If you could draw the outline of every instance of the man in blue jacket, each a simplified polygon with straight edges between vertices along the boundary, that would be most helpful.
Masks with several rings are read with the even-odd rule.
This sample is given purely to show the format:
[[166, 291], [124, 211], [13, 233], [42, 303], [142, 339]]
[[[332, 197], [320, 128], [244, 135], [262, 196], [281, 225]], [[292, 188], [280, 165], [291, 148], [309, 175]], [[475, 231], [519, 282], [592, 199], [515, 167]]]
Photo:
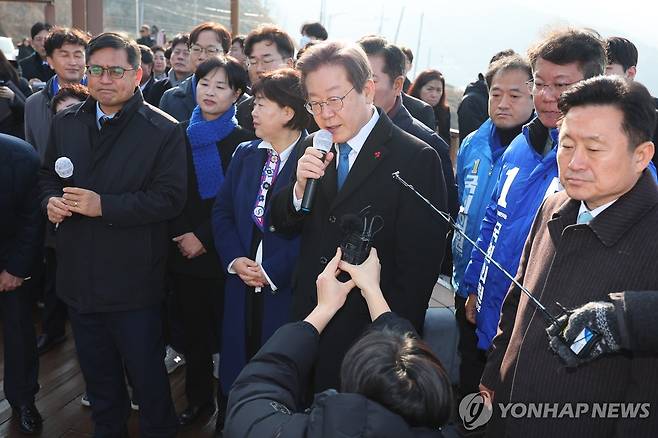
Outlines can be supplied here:
[[[532, 78], [532, 71], [527, 61], [517, 55], [511, 55], [498, 60], [491, 64], [485, 76], [489, 91], [488, 110], [490, 117], [479, 129], [468, 136], [462, 144], [457, 157], [456, 183], [458, 187], [459, 213], [457, 217], [457, 224], [471, 239], [476, 240], [478, 236], [483, 217], [499, 175], [502, 162], [502, 155], [511, 142], [521, 131], [523, 125], [530, 121], [533, 114], [533, 102], [526, 82]], [[485, 362], [484, 353], [477, 349], [473, 314], [467, 315], [465, 309], [468, 293], [461, 281], [470, 258], [473, 247], [460, 233], [455, 233], [452, 244], [452, 250], [454, 263], [452, 281], [455, 292], [456, 315], [460, 330], [459, 348], [461, 357], [460, 370], [460, 390], [462, 394], [476, 392]], [[475, 310], [472, 305], [469, 310]]]
[[[557, 135], [556, 125], [560, 115], [557, 105], [557, 100], [561, 93], [577, 82], [587, 78], [603, 74], [606, 61], [605, 47], [599, 37], [590, 31], [569, 29], [554, 32], [528, 50], [528, 54], [533, 72], [533, 79], [530, 84], [537, 117], [524, 127], [522, 134], [515, 138], [503, 155], [500, 175], [482, 223], [477, 245], [483, 249], [509, 272], [516, 273], [523, 246], [535, 215], [544, 199], [549, 195], [562, 189], [558, 178], [556, 157]], [[497, 330], [502, 302], [511, 282], [501, 271], [486, 261], [480, 252], [474, 249], [462, 281], [462, 287], [471, 295], [477, 294], [477, 325], [478, 349], [487, 350]]]

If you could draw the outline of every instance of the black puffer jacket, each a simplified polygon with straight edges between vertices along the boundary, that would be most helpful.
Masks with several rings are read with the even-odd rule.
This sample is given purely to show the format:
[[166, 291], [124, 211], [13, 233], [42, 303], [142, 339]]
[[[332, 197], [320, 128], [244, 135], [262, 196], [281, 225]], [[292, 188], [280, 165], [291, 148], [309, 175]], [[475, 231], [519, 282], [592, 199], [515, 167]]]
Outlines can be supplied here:
[[[328, 390], [316, 395], [312, 406], [304, 412], [298, 412], [311, 370], [317, 356], [319, 337], [317, 330], [309, 323], [303, 321], [286, 324], [277, 331], [246, 366], [232, 387], [229, 397], [224, 434], [225, 438], [305, 437], [310, 438], [360, 437], [365, 438], [440, 438], [443, 434], [438, 430], [411, 427], [400, 416], [359, 394], [349, 393], [338, 393], [334, 390]], [[410, 323], [389, 312], [380, 316], [373, 325], [397, 326], [395, 330], [414, 331]]]

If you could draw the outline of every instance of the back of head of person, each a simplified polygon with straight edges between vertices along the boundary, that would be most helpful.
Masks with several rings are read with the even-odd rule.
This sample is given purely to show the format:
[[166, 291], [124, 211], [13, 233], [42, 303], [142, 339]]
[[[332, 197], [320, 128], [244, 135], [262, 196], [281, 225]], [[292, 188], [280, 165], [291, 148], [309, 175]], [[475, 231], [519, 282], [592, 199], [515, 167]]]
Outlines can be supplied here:
[[76, 104], [84, 101], [88, 98], [89, 94], [87, 87], [81, 84], [68, 84], [59, 90], [52, 99], [51, 104], [51, 109], [54, 115], [55, 114]]
[[635, 45], [628, 39], [621, 37], [610, 37], [605, 40], [605, 45], [607, 57], [607, 64], [605, 70], [605, 75], [618, 75], [633, 80], [637, 74], [638, 51]]
[[409, 333], [404, 334], [388, 329], [381, 331], [371, 331], [358, 340], [347, 353], [341, 366], [341, 392], [361, 394], [370, 400], [378, 403], [402, 417], [410, 426], [436, 429], [447, 423], [451, 412], [452, 391], [450, 381], [444, 368], [425, 343]]
[[533, 85], [531, 90], [536, 111], [540, 120], [545, 127], [550, 128], [556, 127], [560, 114], [556, 104], [562, 92], [581, 80], [603, 74], [607, 59], [604, 45], [598, 34], [590, 30], [568, 28], [553, 31], [528, 50], [528, 56], [533, 72]]

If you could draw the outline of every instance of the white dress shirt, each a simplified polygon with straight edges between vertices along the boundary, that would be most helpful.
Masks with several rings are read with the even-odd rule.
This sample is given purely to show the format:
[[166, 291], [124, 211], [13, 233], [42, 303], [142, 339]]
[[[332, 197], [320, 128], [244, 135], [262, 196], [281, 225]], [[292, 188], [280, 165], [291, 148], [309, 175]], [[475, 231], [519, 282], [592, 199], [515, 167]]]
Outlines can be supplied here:
[[581, 202], [577, 217], [579, 217], [583, 212], [587, 211], [592, 215], [592, 219], [594, 218], [601, 213], [615, 202], [616, 202], [617, 198], [615, 200], [600, 206], [592, 210], [589, 209], [586, 204], [585, 201], [581, 201]]
[[[258, 246], [255, 258], [255, 262], [259, 265], [272, 290], [276, 292], [277, 288], [264, 269], [262, 265], [263, 250], [262, 239]], [[291, 154], [296, 144], [299, 140], [301, 136], [301, 133], [286, 149], [279, 154], [280, 164], [279, 162], [278, 173], [282, 170]], [[258, 145], [258, 149], [274, 150], [274, 147], [270, 143], [263, 141]], [[236, 274], [236, 272], [233, 268], [233, 263], [238, 259], [234, 259], [229, 265], [227, 271], [231, 274]], [[261, 292], [261, 287], [256, 287], [254, 292]], [[272, 190], [269, 190], [266, 196], [270, 196]]]
[[[380, 117], [378, 112], [374, 107], [372, 108], [373, 114], [368, 122], [361, 128], [357, 134], [346, 142], [350, 147], [351, 149], [348, 156], [349, 169], [350, 171], [357, 158], [359, 153]], [[294, 189], [293, 192], [293, 205], [298, 212], [301, 208], [302, 200], [297, 198]], [[335, 166], [338, 168], [340, 157], [338, 151], [335, 155]]]

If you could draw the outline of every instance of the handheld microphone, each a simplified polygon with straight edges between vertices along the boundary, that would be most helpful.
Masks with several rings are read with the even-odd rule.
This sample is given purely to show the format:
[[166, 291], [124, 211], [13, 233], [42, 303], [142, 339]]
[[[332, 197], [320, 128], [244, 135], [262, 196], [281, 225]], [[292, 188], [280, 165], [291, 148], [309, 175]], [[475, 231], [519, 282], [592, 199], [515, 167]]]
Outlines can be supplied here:
[[[333, 135], [328, 130], [320, 130], [315, 133], [313, 140], [313, 147], [322, 152], [322, 159], [333, 145]], [[308, 179], [305, 188], [300, 211], [308, 215], [311, 211], [317, 188], [317, 179]]]
[[68, 186], [73, 186], [73, 177], [74, 167], [72, 161], [67, 157], [61, 157], [56, 160], [55, 165], [55, 171], [57, 175], [61, 178], [63, 183]]

